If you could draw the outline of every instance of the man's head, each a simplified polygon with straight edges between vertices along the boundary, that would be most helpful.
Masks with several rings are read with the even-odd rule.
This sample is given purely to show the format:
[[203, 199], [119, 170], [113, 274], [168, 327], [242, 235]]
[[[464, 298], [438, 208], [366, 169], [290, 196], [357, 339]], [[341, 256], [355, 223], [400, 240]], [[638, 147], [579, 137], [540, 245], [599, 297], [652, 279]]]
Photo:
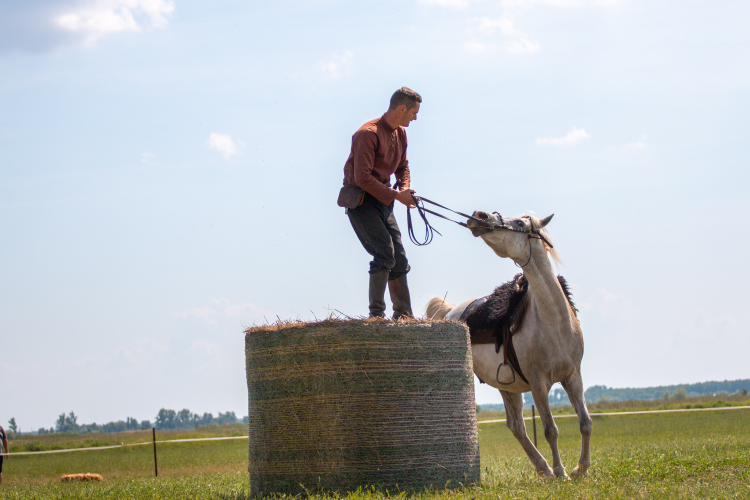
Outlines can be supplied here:
[[394, 92], [391, 98], [388, 113], [390, 120], [398, 126], [408, 127], [410, 122], [417, 119], [417, 114], [419, 110], [422, 99], [418, 93], [406, 87], [403, 87]]

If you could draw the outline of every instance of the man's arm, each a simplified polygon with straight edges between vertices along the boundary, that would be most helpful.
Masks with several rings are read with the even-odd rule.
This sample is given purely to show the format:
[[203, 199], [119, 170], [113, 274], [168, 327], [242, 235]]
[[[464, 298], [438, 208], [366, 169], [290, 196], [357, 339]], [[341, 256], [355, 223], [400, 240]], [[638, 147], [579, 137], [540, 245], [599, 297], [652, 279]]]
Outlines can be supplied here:
[[395, 197], [400, 202], [410, 208], [415, 208], [413, 197], [414, 190], [410, 189], [410, 172], [408, 159], [406, 155], [407, 145], [405, 134], [404, 135], [404, 148], [399, 166], [396, 169], [395, 174], [397, 181], [396, 186], [399, 190], [399, 194]]
[[372, 171], [374, 167], [375, 153], [377, 146], [377, 137], [375, 133], [370, 131], [361, 131], [356, 133], [353, 139], [354, 161], [354, 175], [356, 184], [386, 205], [392, 203], [397, 197], [398, 191], [385, 185], [372, 175]]
[[406, 154], [408, 146], [408, 144], [405, 133], [403, 135], [404, 146], [401, 158], [398, 166], [395, 171], [395, 175], [397, 182], [395, 187], [399, 190], [410, 189], [410, 175], [409, 162]]

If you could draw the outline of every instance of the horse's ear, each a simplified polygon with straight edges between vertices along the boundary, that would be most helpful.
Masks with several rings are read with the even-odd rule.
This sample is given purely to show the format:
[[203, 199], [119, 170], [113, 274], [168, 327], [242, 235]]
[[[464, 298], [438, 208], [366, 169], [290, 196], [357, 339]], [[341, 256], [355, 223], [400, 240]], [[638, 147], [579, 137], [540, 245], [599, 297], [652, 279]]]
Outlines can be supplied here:
[[540, 229], [545, 227], [552, 219], [554, 215], [555, 214], [551, 214], [551, 215], [540, 220]]

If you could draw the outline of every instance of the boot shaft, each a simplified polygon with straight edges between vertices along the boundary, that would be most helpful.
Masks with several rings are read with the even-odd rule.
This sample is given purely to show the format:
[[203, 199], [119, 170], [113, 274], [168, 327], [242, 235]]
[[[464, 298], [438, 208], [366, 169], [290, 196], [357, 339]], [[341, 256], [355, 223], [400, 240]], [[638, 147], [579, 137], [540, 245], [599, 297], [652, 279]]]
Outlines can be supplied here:
[[394, 320], [404, 317], [413, 317], [411, 305], [409, 288], [406, 273], [400, 277], [387, 282], [394, 312], [393, 317]]
[[386, 304], [384, 299], [386, 286], [388, 285], [388, 270], [375, 273], [370, 273], [369, 288], [369, 309], [370, 317], [385, 317]]

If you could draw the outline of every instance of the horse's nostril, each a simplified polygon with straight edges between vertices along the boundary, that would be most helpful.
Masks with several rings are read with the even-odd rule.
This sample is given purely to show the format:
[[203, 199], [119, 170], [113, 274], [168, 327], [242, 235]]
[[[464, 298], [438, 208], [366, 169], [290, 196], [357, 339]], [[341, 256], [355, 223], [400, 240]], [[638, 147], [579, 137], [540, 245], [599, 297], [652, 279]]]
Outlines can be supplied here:
[[488, 214], [484, 212], [479, 211], [477, 212], [476, 213], [476, 217], [479, 219], [483, 220], [487, 220], [488, 218]]

